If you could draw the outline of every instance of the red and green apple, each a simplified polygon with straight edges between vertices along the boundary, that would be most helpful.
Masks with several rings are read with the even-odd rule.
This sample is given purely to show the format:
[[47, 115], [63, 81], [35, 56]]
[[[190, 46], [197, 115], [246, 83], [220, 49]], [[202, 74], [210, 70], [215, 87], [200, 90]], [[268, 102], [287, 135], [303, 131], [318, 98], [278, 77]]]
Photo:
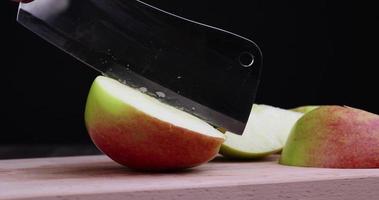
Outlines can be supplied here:
[[280, 163], [286, 165], [312, 167], [341, 168], [375, 168], [379, 167], [379, 116], [356, 108], [337, 106], [321, 106], [305, 114], [294, 126], [281, 155]]
[[192, 115], [163, 103], [158, 100], [143, 93], [138, 90], [122, 84], [115, 80], [102, 76], [98, 76], [93, 83], [88, 96], [85, 112], [85, 120], [87, 129], [92, 140], [99, 149], [115, 161], [130, 168], [142, 170], [167, 170], [187, 168], [197, 166], [207, 162], [216, 156], [225, 138], [224, 134], [202, 120]]

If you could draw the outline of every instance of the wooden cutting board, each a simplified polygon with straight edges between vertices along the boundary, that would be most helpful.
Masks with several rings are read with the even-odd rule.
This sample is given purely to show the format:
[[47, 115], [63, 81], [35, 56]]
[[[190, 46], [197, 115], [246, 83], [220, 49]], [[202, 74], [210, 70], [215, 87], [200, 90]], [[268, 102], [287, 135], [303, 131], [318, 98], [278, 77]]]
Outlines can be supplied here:
[[86, 156], [82, 157], [47, 158], [35, 159], [7, 160], [0, 161], [0, 200], [33, 199], [43, 200], [47, 199], [74, 200], [101, 200], [142, 199], [179, 199], [183, 200], [218, 199], [255, 199], [259, 200], [268, 199], [272, 200], [285, 199], [319, 200], [324, 199], [333, 200], [337, 199], [344, 200], [374, 200], [379, 199], [379, 169], [325, 169], [290, 167], [278, 165], [276, 155], [264, 161], [250, 162], [229, 162], [220, 157], [209, 163], [196, 168], [179, 172], [162, 174], [158, 173], [148, 173], [134, 172], [115, 163], [105, 156]]

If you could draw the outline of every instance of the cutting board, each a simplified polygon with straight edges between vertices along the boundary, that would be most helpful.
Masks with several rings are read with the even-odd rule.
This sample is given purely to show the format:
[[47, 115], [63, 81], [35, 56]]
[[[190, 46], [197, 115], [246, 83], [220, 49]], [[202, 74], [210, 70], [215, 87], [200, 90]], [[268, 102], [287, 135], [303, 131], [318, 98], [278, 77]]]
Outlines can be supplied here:
[[209, 163], [192, 169], [169, 173], [149, 173], [135, 172], [117, 164], [105, 156], [95, 156], [6, 160], [0, 161], [0, 200], [32, 199], [89, 200], [154, 199], [172, 199], [191, 200], [210, 199], [214, 200], [221, 199], [231, 199], [235, 200], [244, 199], [260, 200], [267, 199], [273, 200], [284, 199], [318, 200], [322, 199], [335, 200], [355, 200], [362, 199], [367, 200], [379, 198], [379, 169], [323, 169], [280, 166], [277, 162], [278, 157], [274, 156], [264, 160], [252, 162], [231, 162], [220, 157]]

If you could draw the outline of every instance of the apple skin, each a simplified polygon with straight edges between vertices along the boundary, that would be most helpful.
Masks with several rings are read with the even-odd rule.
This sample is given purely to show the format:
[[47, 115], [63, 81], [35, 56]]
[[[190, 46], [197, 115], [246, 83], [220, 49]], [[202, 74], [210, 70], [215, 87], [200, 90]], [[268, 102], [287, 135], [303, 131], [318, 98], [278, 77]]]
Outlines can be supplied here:
[[130, 168], [138, 170], [157, 171], [175, 170], [180, 169], [194, 167], [207, 162], [215, 157], [218, 153], [220, 147], [224, 140], [223, 138], [214, 137], [203, 135], [187, 129], [175, 126], [171, 124], [152, 117], [124, 103], [110, 95], [102, 88], [94, 83], [90, 90], [85, 111], [85, 120], [87, 129], [92, 140], [99, 149], [115, 161]]
[[333, 106], [322, 106], [304, 115], [294, 126], [281, 155], [280, 163], [286, 165], [312, 167], [339, 168], [375, 168], [379, 167], [379, 116], [365, 111], [349, 107]]
[[290, 110], [297, 112], [303, 113], [307, 113], [321, 106], [315, 105], [308, 105], [306, 106], [302, 106], [291, 109]]

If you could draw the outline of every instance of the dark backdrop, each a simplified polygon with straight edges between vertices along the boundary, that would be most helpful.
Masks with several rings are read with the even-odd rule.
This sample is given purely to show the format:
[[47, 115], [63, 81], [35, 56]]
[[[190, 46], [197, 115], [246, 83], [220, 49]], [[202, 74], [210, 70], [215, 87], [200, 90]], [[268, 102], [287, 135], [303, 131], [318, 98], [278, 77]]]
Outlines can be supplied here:
[[[365, 4], [354, 5], [349, 1], [335, 0], [301, 1], [273, 0], [206, 1], [202, 0], [180, 1], [150, 1], [154, 4], [187, 17], [232, 31], [252, 39], [261, 46], [264, 56], [264, 70], [257, 102], [288, 108], [308, 104], [338, 104], [356, 107], [379, 113], [377, 89], [379, 76], [377, 75], [379, 47], [378, 16], [378, 6]], [[84, 127], [83, 114], [86, 97], [91, 83], [98, 74], [81, 63], [60, 51], [25, 29], [15, 22], [17, 5], [6, 0], [0, 1], [1, 46], [0, 63], [2, 72], [1, 79], [1, 123], [0, 144], [90, 144], [91, 142]]]

